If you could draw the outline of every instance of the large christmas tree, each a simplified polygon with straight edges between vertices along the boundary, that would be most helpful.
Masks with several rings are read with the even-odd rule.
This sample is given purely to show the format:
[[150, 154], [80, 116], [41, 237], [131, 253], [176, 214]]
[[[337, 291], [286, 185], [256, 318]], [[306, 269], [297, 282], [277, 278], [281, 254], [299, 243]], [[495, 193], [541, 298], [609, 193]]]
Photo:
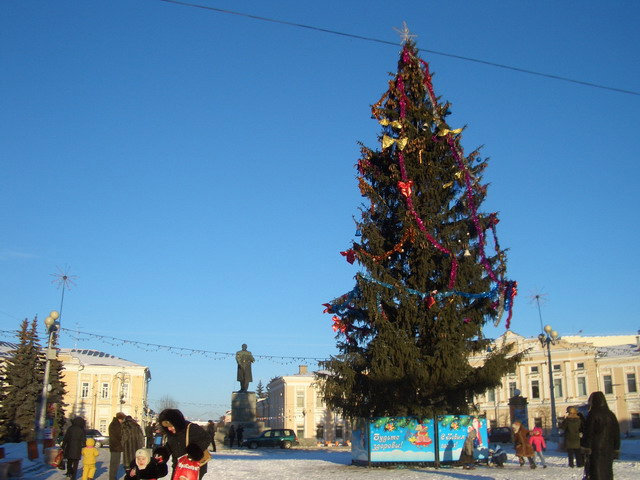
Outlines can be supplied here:
[[[447, 124], [450, 103], [440, 103], [434, 92], [428, 64], [419, 57], [414, 42], [406, 37], [396, 71], [386, 92], [372, 107], [372, 115], [380, 124], [381, 148], [373, 149], [363, 146], [357, 166], [359, 189], [368, 202], [362, 206], [354, 244], [342, 253], [350, 263], [357, 261], [361, 267], [353, 290], [326, 305], [325, 311], [332, 314], [340, 353], [325, 363], [326, 371], [321, 374], [326, 403], [352, 417], [403, 415], [463, 414], [470, 410], [474, 396], [498, 385], [502, 376], [513, 369], [520, 356], [509, 356], [510, 345], [487, 352], [489, 341], [483, 337], [483, 326], [489, 321], [497, 323], [506, 310], [508, 329], [516, 283], [506, 279], [506, 256], [496, 237], [497, 214], [479, 211], [488, 188], [480, 180], [487, 163], [476, 150], [466, 156], [460, 144], [462, 129]], [[470, 366], [469, 357], [488, 353], [482, 366]]]

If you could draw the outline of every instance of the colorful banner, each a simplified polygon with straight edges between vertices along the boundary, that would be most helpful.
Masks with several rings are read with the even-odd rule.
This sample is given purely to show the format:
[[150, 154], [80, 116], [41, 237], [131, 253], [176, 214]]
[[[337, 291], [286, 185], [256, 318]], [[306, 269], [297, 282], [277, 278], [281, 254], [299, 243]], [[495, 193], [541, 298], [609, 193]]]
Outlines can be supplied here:
[[351, 446], [352, 460], [357, 463], [369, 463], [369, 449], [368, 424], [366, 420], [362, 419], [357, 419], [352, 431]]
[[476, 438], [474, 442], [474, 459], [488, 459], [488, 435], [486, 418], [466, 415], [445, 415], [437, 417], [438, 427], [438, 440], [439, 460], [442, 462], [454, 462], [459, 460], [464, 443], [469, 431], [473, 428], [476, 432]]
[[369, 427], [370, 462], [435, 462], [435, 440], [434, 421], [428, 418], [406, 417], [385, 417], [370, 420]]

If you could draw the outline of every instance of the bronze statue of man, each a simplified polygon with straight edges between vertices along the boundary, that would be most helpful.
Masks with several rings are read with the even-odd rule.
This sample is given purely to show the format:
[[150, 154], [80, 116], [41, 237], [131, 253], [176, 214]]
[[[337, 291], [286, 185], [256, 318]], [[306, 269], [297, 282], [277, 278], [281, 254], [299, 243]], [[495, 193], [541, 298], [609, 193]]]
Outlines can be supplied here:
[[247, 345], [243, 343], [242, 349], [236, 353], [237, 369], [237, 379], [240, 383], [240, 392], [246, 392], [249, 384], [252, 380], [252, 371], [251, 364], [255, 361], [250, 351], [247, 350]]

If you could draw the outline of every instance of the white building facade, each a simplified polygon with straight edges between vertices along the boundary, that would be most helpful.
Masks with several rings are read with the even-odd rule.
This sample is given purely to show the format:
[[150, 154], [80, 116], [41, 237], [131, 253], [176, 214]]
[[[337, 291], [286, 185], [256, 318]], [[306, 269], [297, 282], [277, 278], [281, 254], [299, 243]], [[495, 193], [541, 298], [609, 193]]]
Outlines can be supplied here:
[[297, 374], [277, 377], [271, 380], [267, 387], [268, 397], [258, 401], [257, 410], [258, 420], [264, 423], [267, 428], [289, 428], [295, 431], [299, 440], [308, 443], [344, 443], [351, 440], [351, 431], [349, 422], [326, 407], [317, 385], [314, 373], [309, 373], [306, 366], [300, 366]]

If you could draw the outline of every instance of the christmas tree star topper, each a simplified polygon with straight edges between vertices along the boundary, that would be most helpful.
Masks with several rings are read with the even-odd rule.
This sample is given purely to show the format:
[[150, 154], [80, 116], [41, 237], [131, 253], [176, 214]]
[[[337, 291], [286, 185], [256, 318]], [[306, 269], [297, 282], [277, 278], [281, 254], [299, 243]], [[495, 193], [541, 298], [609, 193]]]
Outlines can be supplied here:
[[403, 21], [403, 28], [399, 29], [395, 27], [393, 27], [396, 32], [400, 35], [402, 40], [402, 44], [406, 43], [410, 40], [417, 37], [417, 35], [413, 34], [411, 34], [409, 29], [408, 28], [406, 21]]

